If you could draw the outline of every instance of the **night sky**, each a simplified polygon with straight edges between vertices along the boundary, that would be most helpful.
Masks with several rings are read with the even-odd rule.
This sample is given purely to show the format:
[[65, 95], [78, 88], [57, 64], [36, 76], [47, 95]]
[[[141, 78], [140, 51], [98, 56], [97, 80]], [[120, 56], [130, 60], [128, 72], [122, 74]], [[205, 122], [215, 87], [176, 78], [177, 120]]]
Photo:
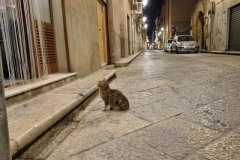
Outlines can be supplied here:
[[146, 22], [148, 25], [147, 32], [149, 39], [150, 40], [152, 39], [150, 39], [152, 35], [152, 30], [153, 30], [155, 26], [155, 22], [157, 11], [158, 10], [160, 10], [162, 6], [162, 1], [164, 0], [148, 0], [148, 2], [146, 6], [144, 7], [143, 12], [143, 16], [147, 17], [147, 21]]

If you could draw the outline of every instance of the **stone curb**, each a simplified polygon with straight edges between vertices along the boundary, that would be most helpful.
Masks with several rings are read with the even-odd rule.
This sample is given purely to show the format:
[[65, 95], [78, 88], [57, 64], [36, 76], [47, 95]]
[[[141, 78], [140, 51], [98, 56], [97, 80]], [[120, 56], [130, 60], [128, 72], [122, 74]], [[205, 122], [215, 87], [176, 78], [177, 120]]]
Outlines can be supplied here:
[[220, 54], [233, 55], [240, 55], [240, 52], [238, 51], [211, 51], [210, 53], [216, 54]]
[[125, 58], [120, 59], [120, 60], [115, 62], [115, 66], [118, 67], [125, 67], [129, 65], [129, 63], [141, 53], [144, 51], [139, 51], [141, 52], [136, 53], [133, 55], [129, 56]]
[[[95, 84], [83, 95], [79, 98], [67, 105], [61, 110], [52, 114], [52, 115], [48, 117], [44, 120], [40, 122], [22, 135], [17, 138], [13, 139], [10, 139], [10, 147], [11, 155], [13, 156], [19, 151], [28, 145], [32, 142], [38, 137], [45, 132], [52, 126], [76, 107], [93, 93], [98, 90], [97, 84]], [[116, 71], [114, 70], [106, 76], [105, 79], [108, 80], [112, 77], [116, 75]]]

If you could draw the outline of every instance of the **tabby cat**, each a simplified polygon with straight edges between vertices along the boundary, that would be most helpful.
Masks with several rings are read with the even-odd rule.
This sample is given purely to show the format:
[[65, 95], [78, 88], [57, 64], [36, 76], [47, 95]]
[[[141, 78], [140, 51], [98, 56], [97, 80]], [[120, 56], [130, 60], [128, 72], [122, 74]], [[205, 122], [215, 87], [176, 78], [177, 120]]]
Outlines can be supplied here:
[[105, 79], [105, 77], [103, 80], [98, 82], [98, 84], [100, 96], [103, 100], [105, 104], [103, 111], [106, 111], [109, 104], [110, 106], [110, 110], [113, 110], [111, 109], [118, 111], [125, 111], [129, 109], [129, 104], [128, 100], [124, 95], [123, 93], [116, 89], [110, 89], [110, 88]]

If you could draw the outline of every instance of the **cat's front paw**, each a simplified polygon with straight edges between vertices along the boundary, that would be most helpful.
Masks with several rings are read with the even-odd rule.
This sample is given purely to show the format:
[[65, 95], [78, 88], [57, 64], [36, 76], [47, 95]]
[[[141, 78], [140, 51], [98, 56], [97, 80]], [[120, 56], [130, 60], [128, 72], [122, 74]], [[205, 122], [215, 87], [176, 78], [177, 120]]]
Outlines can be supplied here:
[[102, 111], [107, 111], [107, 108], [103, 108]]

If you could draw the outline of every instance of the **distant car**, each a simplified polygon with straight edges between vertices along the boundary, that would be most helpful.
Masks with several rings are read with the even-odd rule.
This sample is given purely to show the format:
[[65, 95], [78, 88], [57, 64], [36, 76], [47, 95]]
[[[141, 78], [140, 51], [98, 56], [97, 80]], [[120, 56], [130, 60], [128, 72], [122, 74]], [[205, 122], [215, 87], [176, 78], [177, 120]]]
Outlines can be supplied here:
[[164, 51], [166, 52], [171, 51], [171, 46], [173, 39], [168, 39], [170, 40], [167, 40], [164, 46]]
[[179, 35], [175, 36], [172, 42], [171, 46], [170, 50], [171, 48], [171, 52], [172, 54], [175, 50], [176, 53], [183, 52], [188, 52], [186, 53], [193, 52], [198, 53], [199, 51], [199, 46], [197, 42], [192, 36], [188, 35]]

